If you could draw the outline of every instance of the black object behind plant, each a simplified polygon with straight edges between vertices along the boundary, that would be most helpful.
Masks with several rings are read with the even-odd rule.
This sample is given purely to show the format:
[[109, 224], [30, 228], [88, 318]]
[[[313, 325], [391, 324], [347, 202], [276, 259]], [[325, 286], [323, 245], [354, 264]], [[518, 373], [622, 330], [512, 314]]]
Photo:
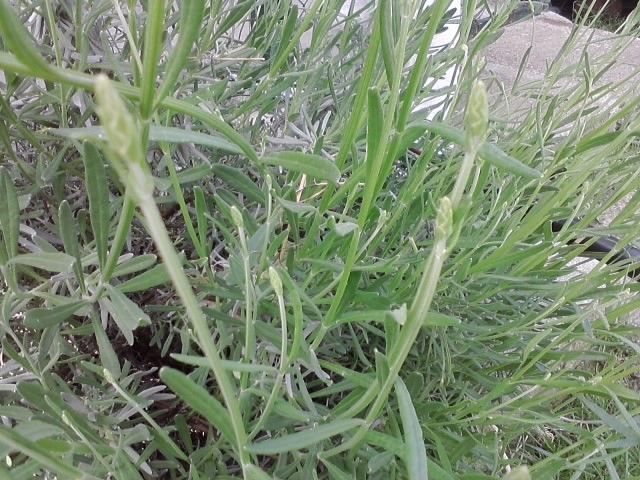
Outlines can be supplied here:
[[[619, 240], [611, 236], [596, 238], [587, 236], [571, 242], [574, 244], [581, 244], [586, 245], [585, 256], [600, 259], [614, 252], [606, 261], [608, 265], [619, 265], [624, 268], [628, 268], [627, 276], [640, 281], [640, 249], [632, 246], [621, 248], [617, 247]], [[552, 222], [552, 232], [559, 233], [566, 224], [566, 220], [558, 220]], [[574, 220], [571, 224], [576, 224], [579, 220]]]

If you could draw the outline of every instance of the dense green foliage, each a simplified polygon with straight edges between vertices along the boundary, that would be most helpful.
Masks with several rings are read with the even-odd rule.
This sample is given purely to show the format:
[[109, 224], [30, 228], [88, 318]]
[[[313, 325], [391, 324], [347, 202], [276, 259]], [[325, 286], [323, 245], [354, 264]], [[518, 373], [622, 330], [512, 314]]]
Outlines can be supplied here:
[[[639, 237], [638, 211], [637, 95], [607, 96], [631, 83], [601, 84], [616, 50], [602, 60], [583, 55], [578, 65], [566, 65], [565, 54], [582, 48], [579, 34], [573, 34], [541, 83], [515, 85], [505, 98], [499, 83], [483, 70], [482, 53], [510, 12], [505, 6], [474, 39], [468, 36], [476, 2], [467, 2], [460, 40], [452, 48], [428, 58], [430, 39], [446, 19], [448, 3], [379, 1], [372, 23], [339, 15], [343, 0], [316, 0], [299, 9], [288, 1], [216, 1], [0, 0], [0, 215], [1, 335], [0, 380], [0, 478], [43, 478], [337, 478], [490, 479], [505, 478], [573, 479], [640, 478], [636, 329], [626, 318], [640, 305], [637, 285], [625, 281], [625, 265], [583, 268], [585, 245], [570, 243], [576, 238], [614, 234], [626, 245]], [[447, 114], [429, 123], [412, 108], [436, 94], [421, 85], [457, 64], [461, 74]], [[632, 18], [621, 29], [617, 50], [636, 32]], [[556, 219], [577, 220], [556, 234], [549, 225]], [[628, 201], [612, 215], [606, 213], [626, 197]]]

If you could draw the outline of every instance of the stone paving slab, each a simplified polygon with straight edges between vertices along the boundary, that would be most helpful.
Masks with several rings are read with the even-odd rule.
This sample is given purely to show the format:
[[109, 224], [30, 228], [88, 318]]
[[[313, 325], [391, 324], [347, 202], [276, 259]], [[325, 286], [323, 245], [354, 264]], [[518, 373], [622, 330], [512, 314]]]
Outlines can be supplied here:
[[[538, 16], [506, 27], [501, 37], [487, 48], [485, 53], [487, 64], [484, 74], [486, 79], [500, 81], [508, 92], [516, 80], [523, 58], [530, 48], [529, 56], [519, 81], [521, 86], [527, 86], [531, 89], [542, 91], [553, 83], [545, 81], [551, 64], [561, 51], [564, 44], [576, 28], [572, 22], [559, 15], [549, 12], [545, 12]], [[640, 64], [640, 39], [629, 38], [623, 39], [610, 32], [581, 26], [575, 34], [579, 37], [575, 47], [564, 53], [561, 64], [568, 67], [579, 63], [585, 49], [595, 65], [612, 61], [616, 42], [625, 41], [626, 45], [619, 52], [615, 60], [615, 65], [610, 69], [596, 82], [597, 86], [611, 83], [617, 85], [612, 91], [610, 101], [621, 98], [625, 95], [638, 95]], [[615, 206], [601, 219], [606, 225], [620, 212], [629, 198]], [[563, 80], [565, 88], [571, 82], [584, 82], [584, 76], [578, 68], [575, 76]], [[626, 318], [632, 324], [640, 326], [640, 311], [635, 311]], [[578, 266], [579, 270], [586, 272], [597, 265], [596, 260]], [[522, 102], [533, 102], [530, 97], [526, 100], [523, 96]], [[582, 262], [578, 258], [573, 264]], [[494, 89], [495, 94], [502, 90]]]
[[[522, 79], [526, 82], [543, 81], [549, 66], [560, 52], [564, 44], [570, 36], [574, 27], [573, 23], [560, 15], [550, 12], [545, 12], [527, 20], [506, 26], [501, 37], [486, 49], [487, 73], [494, 75], [508, 87], [512, 86], [516, 78], [523, 57], [529, 48], [531, 48]], [[620, 42], [621, 38], [613, 33], [588, 27], [579, 27], [577, 47], [569, 50], [563, 57], [563, 64], [568, 66], [579, 62], [585, 45], [592, 61], [608, 61], [612, 59], [610, 53], [616, 42]], [[626, 80], [638, 75], [640, 64], [640, 39], [625, 39], [626, 45], [616, 59], [616, 65], [604, 74], [599, 84], [624, 82], [629, 85], [621, 85], [616, 93], [621, 95], [631, 88], [636, 88]]]

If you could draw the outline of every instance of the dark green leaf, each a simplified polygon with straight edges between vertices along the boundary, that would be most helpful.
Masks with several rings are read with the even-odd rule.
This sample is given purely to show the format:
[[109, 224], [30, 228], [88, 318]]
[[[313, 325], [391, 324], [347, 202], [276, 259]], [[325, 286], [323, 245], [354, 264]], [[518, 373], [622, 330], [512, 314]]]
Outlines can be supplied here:
[[244, 195], [249, 199], [257, 202], [264, 206], [265, 202], [265, 196], [263, 191], [258, 188], [252, 180], [240, 169], [220, 164], [216, 164], [211, 167], [214, 174], [221, 178], [225, 182], [236, 189], [240, 193]]
[[163, 40], [165, 19], [167, 12], [165, 11], [166, 5], [165, 0], [155, 0], [147, 5], [144, 29], [143, 58], [143, 69], [141, 83], [141, 90], [140, 111], [142, 119], [145, 121], [150, 118], [155, 106], [154, 97], [156, 93], [156, 83], [158, 66], [164, 46]]
[[27, 311], [24, 322], [25, 326], [36, 329], [42, 329], [60, 324], [68, 319], [84, 306], [87, 303], [83, 301], [77, 301], [68, 303], [49, 308], [36, 308]]
[[[0, 444], [6, 445], [14, 452], [18, 452], [22, 455], [26, 455], [39, 463], [49, 472], [57, 474], [61, 478], [81, 478], [93, 480], [97, 478], [84, 471], [72, 466], [53, 455], [48, 450], [32, 440], [25, 438], [13, 429], [2, 426], [0, 428]], [[0, 4], [5, 3], [0, 1]]]
[[4, 49], [13, 52], [17, 59], [25, 65], [30, 70], [30, 74], [46, 78], [51, 75], [51, 68], [48, 62], [41, 56], [36, 47], [36, 43], [25, 28], [23, 22], [15, 13], [8, 0], [0, 0], [0, 32], [4, 45]]
[[91, 313], [91, 317], [94, 337], [95, 336], [102, 366], [108, 370], [117, 380], [121, 374], [120, 364], [118, 358], [108, 337], [105, 330], [99, 320], [94, 307], [94, 309]]
[[274, 57], [271, 73], [276, 73], [284, 62], [285, 58], [291, 51], [289, 47], [292, 42], [292, 37], [298, 17], [298, 7], [294, 3], [291, 7], [280, 38], [279, 47], [278, 51]]
[[66, 253], [75, 258], [74, 271], [77, 280], [84, 292], [86, 291], [84, 288], [84, 275], [81, 262], [80, 253], [80, 248], [78, 242], [78, 234], [76, 224], [68, 202], [65, 199], [60, 205], [58, 214], [60, 235], [61, 236]]
[[194, 42], [198, 37], [204, 13], [205, 0], [190, 0], [186, 2], [180, 2], [180, 18], [178, 26], [178, 42], [172, 50], [165, 67], [163, 77], [163, 81], [156, 94], [156, 102], [159, 102], [175, 88], [176, 83], [191, 52]]
[[144, 254], [146, 255], [141, 255], [125, 260], [116, 266], [112, 276], [115, 277], [135, 273], [139, 271], [148, 269], [156, 263], [157, 259], [156, 255], [152, 254]]
[[160, 379], [196, 412], [201, 415], [224, 436], [225, 436], [228, 442], [235, 443], [235, 437], [228, 411], [225, 408], [220, 401], [184, 374], [172, 368], [164, 367], [160, 370]]
[[160, 264], [147, 271], [117, 286], [118, 289], [123, 293], [128, 293], [142, 291], [166, 283], [170, 281], [170, 276], [164, 264]]
[[83, 152], [83, 157], [85, 168], [85, 183], [89, 201], [91, 224], [101, 269], [105, 266], [107, 255], [110, 218], [111, 218], [108, 186], [104, 162], [100, 153], [96, 147], [91, 143], [85, 141]]
[[0, 226], [1, 227], [7, 254], [9, 258], [15, 257], [18, 253], [20, 213], [18, 199], [13, 182], [9, 174], [5, 168], [0, 168]]
[[150, 325], [151, 322], [149, 316], [142, 311], [134, 302], [129, 299], [121, 292], [110, 285], [105, 285], [109, 293], [109, 298], [100, 300], [106, 307], [113, 319], [120, 329], [125, 337], [129, 345], [133, 345], [134, 341], [133, 332], [137, 327]]

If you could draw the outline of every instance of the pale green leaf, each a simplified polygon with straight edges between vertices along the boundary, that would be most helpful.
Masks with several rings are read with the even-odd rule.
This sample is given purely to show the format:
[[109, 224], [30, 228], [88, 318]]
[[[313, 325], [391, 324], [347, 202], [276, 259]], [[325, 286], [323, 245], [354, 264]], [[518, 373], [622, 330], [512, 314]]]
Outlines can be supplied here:
[[312, 178], [319, 180], [325, 180], [331, 183], [336, 184], [341, 177], [341, 173], [333, 162], [321, 156], [299, 152], [280, 152], [270, 154], [262, 158], [262, 162], [267, 164], [281, 167], [293, 171], [305, 174]]
[[353, 429], [365, 425], [364, 421], [359, 419], [349, 419], [347, 420], [338, 420], [325, 424], [313, 427], [291, 434], [250, 444], [245, 447], [250, 453], [261, 455], [272, 455], [304, 449], [317, 444], [327, 439]]

